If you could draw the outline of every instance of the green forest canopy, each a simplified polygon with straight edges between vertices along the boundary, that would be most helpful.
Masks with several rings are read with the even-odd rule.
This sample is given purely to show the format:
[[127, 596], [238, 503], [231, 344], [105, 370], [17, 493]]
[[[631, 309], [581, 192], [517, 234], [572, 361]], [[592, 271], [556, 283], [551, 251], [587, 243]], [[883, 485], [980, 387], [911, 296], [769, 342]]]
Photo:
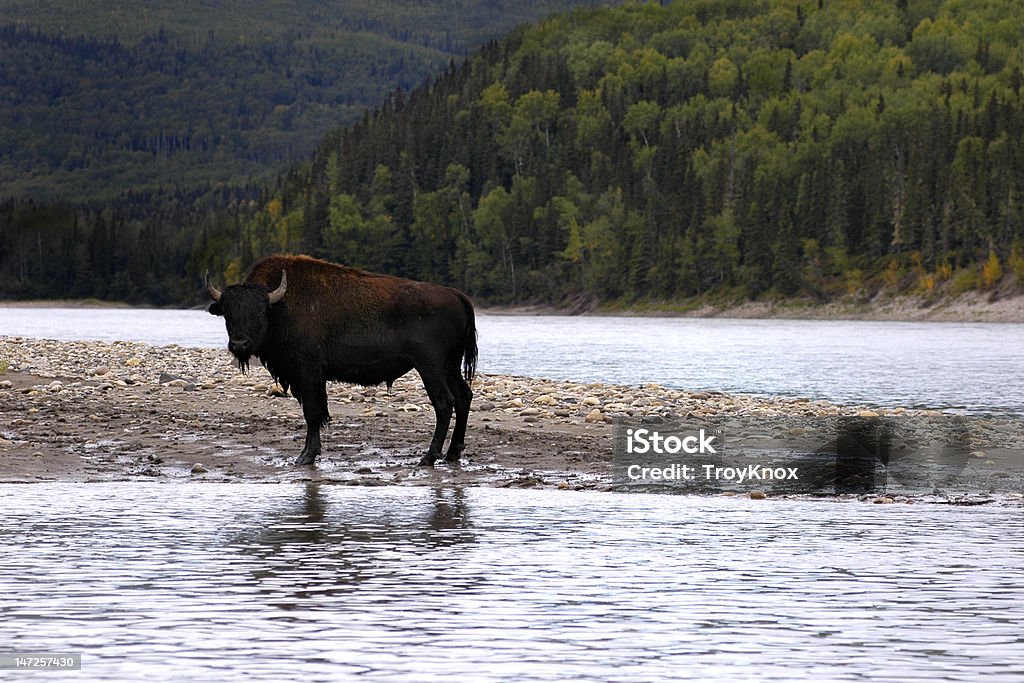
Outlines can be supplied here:
[[[1022, 174], [1024, 27], [1011, 0], [761, 0], [693, 0], [574, 11], [517, 31], [408, 95], [396, 93], [374, 114], [325, 138], [310, 163], [295, 168], [254, 201], [224, 200], [228, 209], [179, 217], [190, 227], [166, 245], [160, 222], [128, 212], [78, 213], [61, 235], [76, 234], [96, 254], [124, 251], [100, 276], [92, 263], [91, 281], [122, 282], [97, 296], [117, 296], [154, 275], [132, 264], [134, 244], [152, 250], [149, 268], [171, 263], [182, 270], [138, 291], [188, 299], [202, 266], [211, 265], [228, 281], [240, 278], [253, 261], [273, 251], [302, 251], [355, 265], [458, 286], [487, 302], [564, 301], [571, 297], [628, 302], [723, 297], [872, 295], [881, 289], [926, 294], [1012, 286], [1024, 278], [1024, 233], [1020, 194]], [[36, 269], [31, 228], [20, 236], [22, 275]], [[14, 223], [39, 213], [13, 205], [7, 214]], [[50, 276], [79, 279], [75, 268]]]
[[125, 2], [118, 0], [0, 0], [0, 128], [0, 192], [4, 197], [95, 202], [119, 200], [125, 192], [160, 192], [270, 181], [291, 164], [307, 158], [327, 131], [356, 121], [366, 108], [375, 106], [396, 89], [411, 89], [479, 45], [521, 23], [576, 4], [573, 0], [506, 3], [502, 0], [458, 0], [451, 2], [412, 0], [325, 0], [315, 3], [288, 0]]

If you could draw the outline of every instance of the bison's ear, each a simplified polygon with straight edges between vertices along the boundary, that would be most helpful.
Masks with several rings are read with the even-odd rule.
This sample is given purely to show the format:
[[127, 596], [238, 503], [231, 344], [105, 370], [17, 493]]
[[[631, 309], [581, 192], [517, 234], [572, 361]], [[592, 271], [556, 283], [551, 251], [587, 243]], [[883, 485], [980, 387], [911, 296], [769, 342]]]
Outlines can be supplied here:
[[209, 306], [208, 311], [211, 315], [223, 316], [223, 312], [222, 308], [220, 304], [215, 302]]

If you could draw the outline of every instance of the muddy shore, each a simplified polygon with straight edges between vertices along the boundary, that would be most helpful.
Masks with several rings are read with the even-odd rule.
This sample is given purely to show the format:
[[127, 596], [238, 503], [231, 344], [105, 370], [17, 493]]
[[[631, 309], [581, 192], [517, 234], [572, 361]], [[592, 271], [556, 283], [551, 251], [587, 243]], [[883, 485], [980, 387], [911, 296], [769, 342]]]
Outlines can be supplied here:
[[[770, 399], [705, 392], [684, 392], [658, 386], [626, 387], [478, 374], [464, 458], [459, 466], [416, 467], [433, 427], [433, 413], [415, 372], [400, 379], [391, 389], [334, 384], [328, 390], [332, 421], [323, 432], [324, 452], [315, 468], [296, 468], [291, 464], [303, 444], [304, 424], [297, 401], [280, 393], [265, 370], [257, 365], [247, 374], [241, 374], [226, 351], [122, 342], [64, 342], [0, 337], [0, 482], [171, 480], [274, 482], [312, 481], [354, 485], [446, 485], [611, 490], [614, 418], [800, 417], [812, 419], [838, 415], [899, 416], [921, 411], [887, 410], [798, 399]], [[999, 453], [974, 453], [974, 479], [961, 493], [892, 497], [881, 502], [924, 500], [944, 502], [969, 494], [975, 502], [996, 490], [987, 483], [999, 474], [999, 501], [1020, 500], [1024, 476], [1019, 487], [1014, 436]], [[852, 498], [879, 499], [873, 493]]]

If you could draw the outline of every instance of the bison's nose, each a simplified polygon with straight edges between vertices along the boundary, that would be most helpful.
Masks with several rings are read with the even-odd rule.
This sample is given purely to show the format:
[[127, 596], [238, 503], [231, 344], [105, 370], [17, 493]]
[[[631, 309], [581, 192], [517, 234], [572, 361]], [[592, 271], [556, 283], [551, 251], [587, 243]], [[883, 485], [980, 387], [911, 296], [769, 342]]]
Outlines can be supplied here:
[[229, 342], [229, 350], [236, 355], [247, 352], [249, 347], [249, 340], [245, 338], [232, 338]]

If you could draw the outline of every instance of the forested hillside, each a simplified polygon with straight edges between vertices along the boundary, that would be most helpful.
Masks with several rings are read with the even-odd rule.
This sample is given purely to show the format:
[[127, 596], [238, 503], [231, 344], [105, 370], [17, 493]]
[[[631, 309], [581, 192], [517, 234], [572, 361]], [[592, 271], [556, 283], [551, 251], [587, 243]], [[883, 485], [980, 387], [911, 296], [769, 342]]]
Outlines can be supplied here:
[[575, 12], [517, 33], [409, 98], [393, 98], [377, 115], [325, 140], [308, 172], [294, 175], [273, 200], [237, 233], [238, 263], [275, 249], [307, 249], [345, 262], [451, 283], [492, 301], [551, 300], [582, 291], [601, 300], [688, 297], [713, 292], [745, 296], [869, 294], [880, 287], [921, 291], [996, 287], [1009, 270], [1024, 277], [1021, 184], [1024, 180], [1023, 27], [1012, 2], [948, 1], [772, 2], [697, 1]]
[[[224, 197], [225, 210], [164, 219], [163, 225], [126, 213], [78, 215], [59, 234], [79, 238], [79, 259], [138, 246], [152, 252], [151, 264], [134, 269], [125, 253], [98, 280], [123, 284], [98, 295], [117, 296], [150, 279], [145, 296], [188, 297], [199, 271], [208, 264], [230, 282], [254, 261], [272, 251], [304, 251], [355, 265], [456, 285], [487, 302], [593, 300], [630, 302], [708, 297], [870, 296], [881, 290], [933, 296], [975, 289], [1005, 290], [1024, 280], [1024, 230], [1020, 191], [1024, 179], [1023, 24], [1011, 0], [692, 0], [575, 11], [515, 32], [410, 94], [395, 93], [371, 116], [325, 137], [314, 157], [250, 200]], [[18, 243], [22, 276], [30, 276], [45, 251], [27, 230]], [[24, 221], [45, 222], [32, 207], [10, 207]], [[184, 270], [161, 277], [169, 262]]]
[[111, 0], [80, 3], [67, 0], [0, 0], [0, 140], [0, 196], [78, 202], [114, 201], [125, 193], [271, 180], [291, 163], [307, 158], [327, 131], [352, 122], [395, 90], [412, 88], [477, 46], [521, 23], [576, 4], [570, 0], [507, 4], [499, 0], [461, 0], [457, 2], [337, 0], [309, 3], [268, 0], [205, 3], [183, 0], [154, 3], [127, 3]]

